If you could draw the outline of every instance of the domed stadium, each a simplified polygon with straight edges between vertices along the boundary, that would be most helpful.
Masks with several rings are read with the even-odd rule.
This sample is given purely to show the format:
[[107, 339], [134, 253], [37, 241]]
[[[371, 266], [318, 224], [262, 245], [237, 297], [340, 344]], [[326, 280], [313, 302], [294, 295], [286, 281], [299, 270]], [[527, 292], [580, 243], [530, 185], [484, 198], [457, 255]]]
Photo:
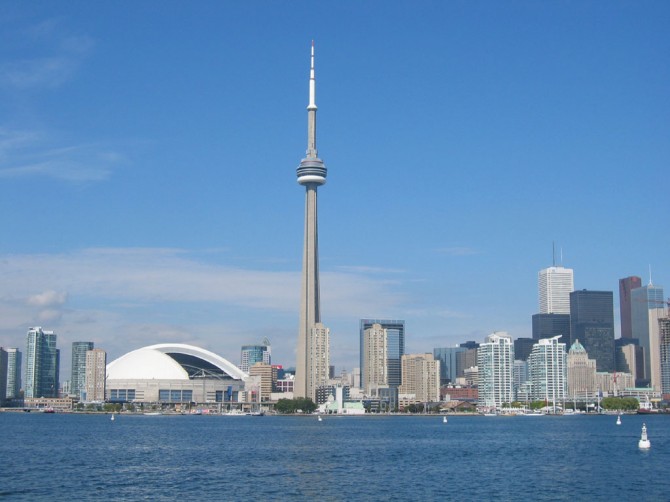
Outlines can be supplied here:
[[243, 391], [248, 375], [224, 358], [201, 348], [185, 344], [158, 344], [141, 348], [125, 354], [107, 365], [106, 396], [109, 402], [154, 403], [183, 403], [212, 404], [237, 402], [239, 393]]

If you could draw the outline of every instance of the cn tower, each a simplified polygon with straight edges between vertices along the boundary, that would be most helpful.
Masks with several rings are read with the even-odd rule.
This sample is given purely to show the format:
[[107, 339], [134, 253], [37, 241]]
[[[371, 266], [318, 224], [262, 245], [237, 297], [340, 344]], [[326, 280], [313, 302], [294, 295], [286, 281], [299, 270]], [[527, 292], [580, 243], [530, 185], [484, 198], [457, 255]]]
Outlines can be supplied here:
[[318, 155], [316, 143], [316, 117], [317, 107], [315, 102], [314, 43], [312, 41], [309, 85], [308, 128], [306, 157], [301, 161], [297, 171], [297, 182], [306, 188], [303, 261], [301, 291], [300, 321], [296, 357], [296, 371], [294, 383], [294, 396], [315, 399], [316, 386], [326, 384], [329, 360], [328, 331], [321, 323], [318, 248], [317, 188], [326, 182], [327, 169]]

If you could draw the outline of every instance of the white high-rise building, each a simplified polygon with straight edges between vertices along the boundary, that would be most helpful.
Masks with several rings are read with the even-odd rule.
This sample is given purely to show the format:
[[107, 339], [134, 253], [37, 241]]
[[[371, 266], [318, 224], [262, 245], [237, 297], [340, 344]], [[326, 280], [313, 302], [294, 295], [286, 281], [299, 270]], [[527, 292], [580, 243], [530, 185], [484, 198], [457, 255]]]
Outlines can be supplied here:
[[363, 337], [363, 363], [364, 373], [362, 376], [363, 382], [363, 388], [368, 396], [373, 388], [384, 387], [388, 386], [388, 341], [387, 330], [379, 324], [375, 323], [369, 328], [364, 330]]
[[551, 338], [541, 339], [534, 345], [529, 358], [529, 369], [531, 385], [531, 400], [542, 400], [555, 406], [563, 402], [566, 396], [567, 379], [565, 343], [559, 343], [560, 335]]
[[573, 271], [574, 270], [560, 266], [553, 266], [539, 271], [538, 276], [539, 304], [539, 313], [544, 314], [570, 314], [570, 293], [574, 290]]
[[511, 403], [514, 399], [514, 344], [511, 336], [504, 332], [496, 332], [486, 337], [486, 343], [480, 344], [477, 354], [478, 378], [478, 406], [486, 409], [502, 408], [503, 403]]

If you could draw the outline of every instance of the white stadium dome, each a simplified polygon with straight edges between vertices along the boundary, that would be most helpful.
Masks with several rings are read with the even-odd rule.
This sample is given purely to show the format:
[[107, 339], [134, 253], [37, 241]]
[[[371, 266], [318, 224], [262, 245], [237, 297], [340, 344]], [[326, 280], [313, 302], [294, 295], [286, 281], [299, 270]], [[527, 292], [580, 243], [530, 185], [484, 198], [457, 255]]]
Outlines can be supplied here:
[[196, 375], [207, 375], [216, 376], [238, 380], [246, 380], [248, 375], [226, 359], [204, 349], [190, 345], [174, 343], [168, 343], [148, 346], [127, 353], [107, 365], [107, 380], [190, 380]]

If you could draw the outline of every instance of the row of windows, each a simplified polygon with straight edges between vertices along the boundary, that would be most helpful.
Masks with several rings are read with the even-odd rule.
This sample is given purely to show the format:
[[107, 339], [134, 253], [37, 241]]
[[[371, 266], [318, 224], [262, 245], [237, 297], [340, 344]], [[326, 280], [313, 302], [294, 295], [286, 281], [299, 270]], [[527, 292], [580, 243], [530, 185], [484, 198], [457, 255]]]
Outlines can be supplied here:
[[110, 389], [110, 401], [131, 401], [135, 399], [135, 389]]
[[179, 390], [159, 389], [159, 401], [166, 402], [191, 402], [192, 398], [193, 390]]

